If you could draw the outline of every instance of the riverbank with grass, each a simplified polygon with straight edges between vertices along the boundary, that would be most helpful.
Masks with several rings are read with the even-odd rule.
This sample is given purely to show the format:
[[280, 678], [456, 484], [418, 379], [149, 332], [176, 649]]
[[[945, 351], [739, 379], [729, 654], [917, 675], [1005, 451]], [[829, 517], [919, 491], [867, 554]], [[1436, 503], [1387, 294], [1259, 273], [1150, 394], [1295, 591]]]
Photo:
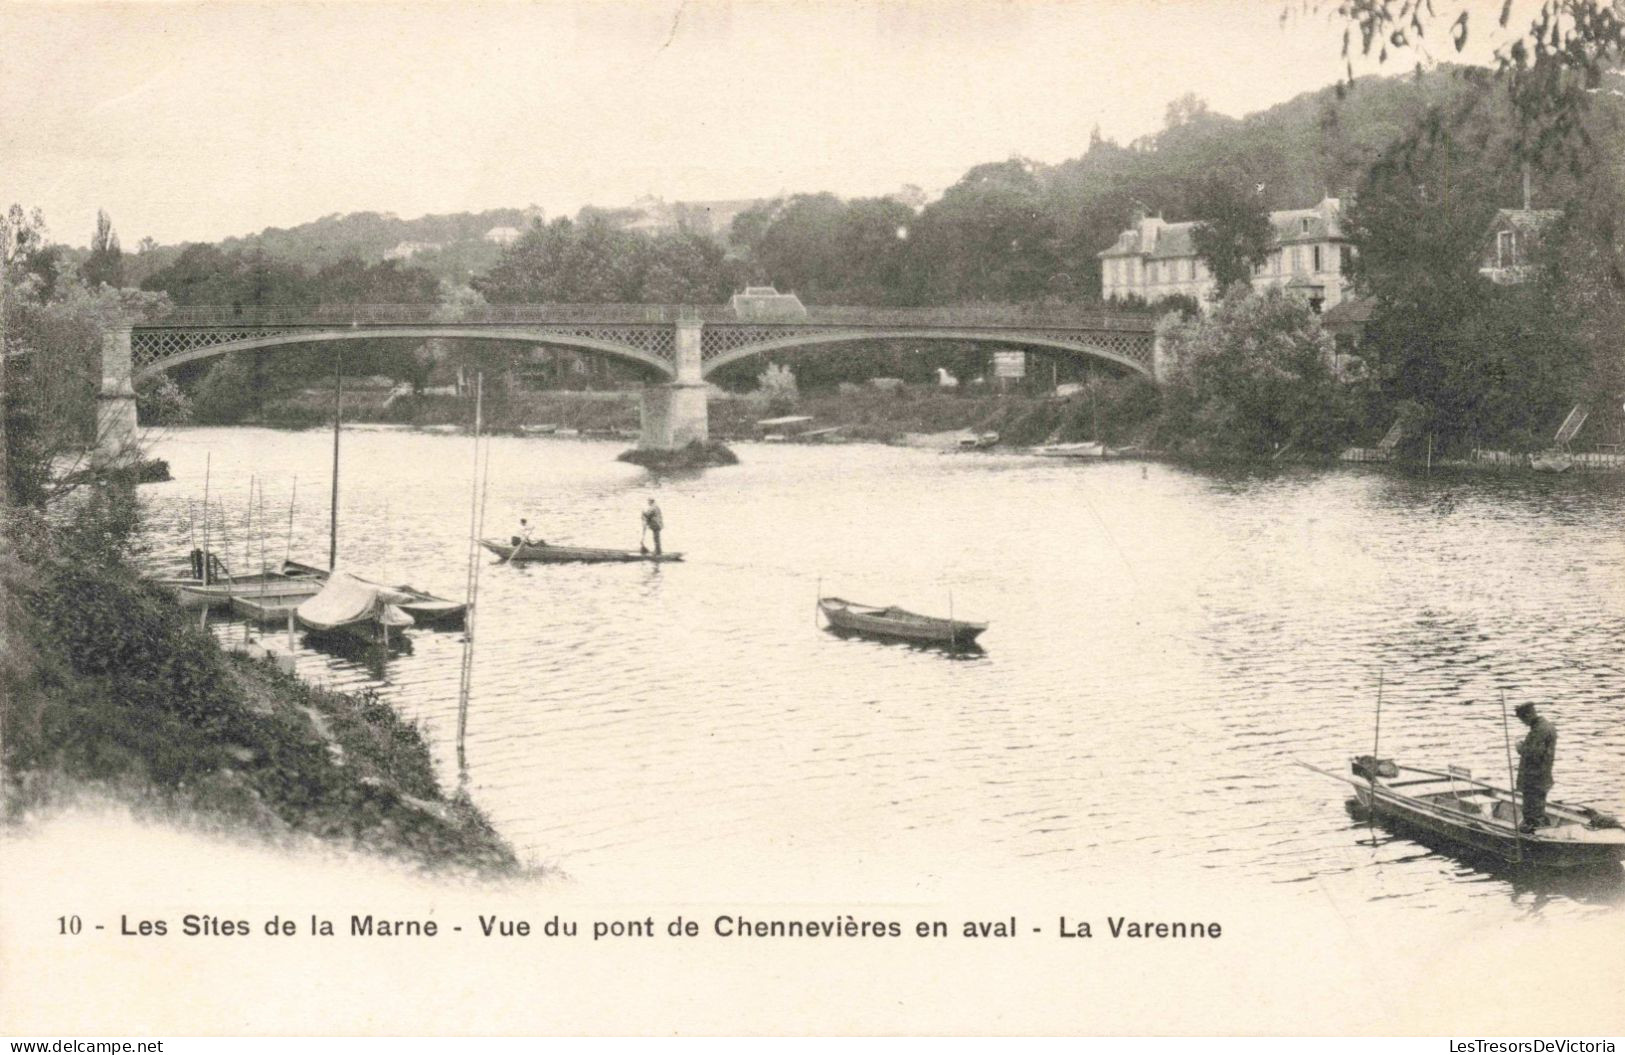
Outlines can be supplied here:
[[[708, 406], [712, 438], [726, 442], [759, 438], [764, 431], [757, 422], [777, 416], [804, 415], [815, 419], [810, 428], [838, 428], [839, 438], [858, 442], [904, 443], [909, 435], [955, 431], [998, 432], [1006, 446], [1100, 439], [1112, 445], [1143, 443], [1158, 406], [1156, 390], [1145, 382], [1101, 382], [1065, 398], [1025, 393], [1001, 394], [988, 389], [957, 390], [928, 385], [850, 385], [806, 392], [792, 399], [758, 393], [736, 394], [715, 390]], [[484, 428], [500, 433], [637, 437], [640, 426], [640, 393], [636, 389], [615, 391], [487, 392], [483, 409]], [[469, 427], [473, 414], [472, 399], [445, 394], [391, 395], [385, 390], [345, 389], [343, 415], [346, 423], [391, 424], [433, 429]], [[272, 401], [239, 424], [303, 429], [332, 423], [332, 392], [316, 390]]]
[[295, 842], [314, 839], [432, 869], [477, 873], [514, 873], [521, 868], [513, 853], [469, 799], [441, 788], [423, 735], [373, 695], [334, 692], [302, 683], [265, 661], [227, 653], [166, 590], [141, 578], [128, 560], [137, 514], [132, 489], [112, 483], [73, 497], [78, 507], [59, 522], [13, 509], [0, 550], [0, 594], [5, 632], [0, 638], [5, 820], [18, 825], [89, 799], [115, 798], [141, 816]]
[[[1142, 378], [1097, 378], [1064, 396], [1028, 391], [999, 392], [986, 386], [947, 388], [929, 384], [851, 384], [787, 394], [712, 392], [708, 407], [711, 447], [771, 437], [791, 442], [859, 442], [953, 447], [963, 435], [997, 433], [997, 450], [1090, 441], [1139, 455], [1198, 465], [1335, 464], [1378, 461], [1400, 467], [1448, 464], [1497, 472], [1533, 471], [1529, 451], [1425, 451], [1418, 441], [1392, 452], [1375, 447], [1392, 422], [1379, 412], [1365, 425], [1346, 420], [1336, 435], [1312, 435], [1302, 444], [1292, 437], [1278, 447], [1247, 447], [1215, 441], [1211, 422]], [[485, 429], [495, 433], [599, 437], [635, 442], [640, 430], [640, 392], [635, 389], [612, 391], [487, 391], [484, 410]], [[440, 430], [462, 430], [472, 425], [472, 399], [448, 394], [394, 395], [383, 389], [345, 389], [344, 420], [352, 424], [381, 424]], [[243, 423], [297, 429], [331, 424], [332, 391], [314, 390], [271, 402]], [[1625, 472], [1625, 459], [1614, 449], [1572, 455], [1573, 471], [1612, 473]], [[687, 450], [664, 468], [728, 464], [727, 459]], [[805, 419], [786, 426], [760, 424], [782, 418]]]

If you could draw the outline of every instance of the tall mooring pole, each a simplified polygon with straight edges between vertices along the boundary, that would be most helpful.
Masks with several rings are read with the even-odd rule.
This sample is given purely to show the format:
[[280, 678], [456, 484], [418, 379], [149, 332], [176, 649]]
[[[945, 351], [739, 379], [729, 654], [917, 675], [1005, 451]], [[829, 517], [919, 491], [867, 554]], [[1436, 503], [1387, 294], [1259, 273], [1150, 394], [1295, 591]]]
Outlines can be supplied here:
[[342, 347], [336, 351], [335, 364], [335, 385], [332, 480], [331, 490], [329, 571], [336, 569], [337, 533], [339, 495], [340, 433], [342, 402]]

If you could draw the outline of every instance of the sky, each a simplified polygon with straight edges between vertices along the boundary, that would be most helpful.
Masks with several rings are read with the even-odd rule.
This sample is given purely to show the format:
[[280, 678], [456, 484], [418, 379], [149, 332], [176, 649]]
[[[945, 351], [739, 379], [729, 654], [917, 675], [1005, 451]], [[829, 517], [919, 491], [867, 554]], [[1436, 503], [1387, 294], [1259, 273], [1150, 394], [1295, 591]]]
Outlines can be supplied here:
[[571, 214], [584, 203], [616, 207], [649, 193], [670, 200], [734, 199], [828, 190], [844, 196], [885, 194], [912, 183], [937, 192], [976, 164], [1021, 155], [1049, 164], [1082, 154], [1095, 127], [1121, 143], [1158, 130], [1169, 101], [1193, 91], [1216, 111], [1240, 117], [1342, 77], [1341, 27], [1295, 0], [610, 0], [537, 3], [22, 3], [0, 0], [0, 200], [42, 208], [54, 239], [88, 244], [98, 208], [106, 209], [127, 249], [148, 235], [161, 243], [218, 239], [356, 210], [416, 215], [538, 205], [550, 216]]

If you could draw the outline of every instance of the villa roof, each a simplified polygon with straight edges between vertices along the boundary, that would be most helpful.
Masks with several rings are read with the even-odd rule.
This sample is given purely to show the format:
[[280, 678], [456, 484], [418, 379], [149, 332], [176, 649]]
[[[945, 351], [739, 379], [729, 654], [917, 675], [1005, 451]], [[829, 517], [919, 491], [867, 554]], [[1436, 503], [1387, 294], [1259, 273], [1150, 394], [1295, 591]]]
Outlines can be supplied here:
[[1510, 227], [1522, 233], [1538, 233], [1563, 216], [1563, 211], [1555, 209], [1508, 209], [1504, 208], [1497, 211], [1491, 229], [1498, 230]]
[[[1102, 257], [1141, 256], [1153, 259], [1190, 257], [1195, 255], [1193, 232], [1200, 221], [1166, 222], [1155, 216], [1138, 222], [1136, 226], [1123, 231], [1112, 246], [1098, 255]], [[1276, 246], [1343, 238], [1340, 222], [1341, 206], [1339, 199], [1328, 198], [1310, 208], [1271, 211], [1269, 216]]]

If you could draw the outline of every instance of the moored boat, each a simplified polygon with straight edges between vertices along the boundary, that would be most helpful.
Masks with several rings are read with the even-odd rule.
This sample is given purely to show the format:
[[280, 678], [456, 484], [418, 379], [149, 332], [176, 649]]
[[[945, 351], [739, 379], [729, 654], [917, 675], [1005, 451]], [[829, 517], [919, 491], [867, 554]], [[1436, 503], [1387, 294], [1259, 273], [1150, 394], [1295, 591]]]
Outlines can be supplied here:
[[1529, 461], [1530, 467], [1537, 471], [1558, 473], [1566, 471], [1572, 467], [1574, 463], [1573, 456], [1563, 449], [1549, 449], [1529, 454]]
[[1097, 442], [1081, 442], [1077, 443], [1051, 444], [1031, 448], [1030, 453], [1041, 457], [1062, 458], [1105, 458], [1108, 453], [1104, 444]]
[[[315, 595], [322, 587], [322, 578], [312, 576], [305, 571], [288, 569], [233, 576], [218, 561], [211, 558], [210, 574], [207, 579], [198, 575], [155, 578], [154, 582], [173, 591], [184, 606], [229, 605], [235, 597], [251, 597], [296, 600]], [[199, 565], [194, 559], [194, 573]]]
[[518, 543], [488, 538], [480, 540], [481, 545], [507, 562], [538, 562], [542, 563], [583, 562], [673, 562], [682, 560], [682, 554], [674, 552], [659, 554], [641, 551], [559, 545], [544, 542]]
[[[407, 599], [396, 603], [398, 607], [413, 617], [415, 625], [450, 626], [461, 623], [466, 615], [468, 604], [443, 598], [408, 584], [385, 587], [406, 595]], [[283, 573], [292, 576], [308, 576], [325, 581], [329, 574], [325, 569], [286, 559], [282, 565]], [[362, 581], [383, 586], [359, 576], [355, 576]]]
[[396, 589], [369, 582], [343, 572], [333, 572], [319, 592], [302, 603], [294, 610], [298, 623], [309, 630], [321, 634], [343, 632], [369, 640], [387, 641], [389, 631], [413, 625], [416, 620], [399, 606], [411, 600], [410, 595]]
[[1352, 761], [1353, 778], [1299, 762], [1306, 768], [1353, 785], [1360, 806], [1381, 817], [1469, 850], [1490, 854], [1515, 863], [1548, 868], [1575, 868], [1620, 861], [1625, 855], [1625, 830], [1616, 819], [1590, 807], [1547, 801], [1546, 823], [1528, 832], [1520, 831], [1521, 811], [1517, 794], [1472, 777], [1469, 771], [1454, 766], [1441, 770], [1397, 764], [1391, 760], [1360, 756]]
[[862, 604], [835, 597], [819, 598], [818, 607], [833, 628], [874, 636], [902, 639], [925, 643], [960, 647], [972, 645], [989, 624], [923, 615], [892, 606], [879, 606]]

